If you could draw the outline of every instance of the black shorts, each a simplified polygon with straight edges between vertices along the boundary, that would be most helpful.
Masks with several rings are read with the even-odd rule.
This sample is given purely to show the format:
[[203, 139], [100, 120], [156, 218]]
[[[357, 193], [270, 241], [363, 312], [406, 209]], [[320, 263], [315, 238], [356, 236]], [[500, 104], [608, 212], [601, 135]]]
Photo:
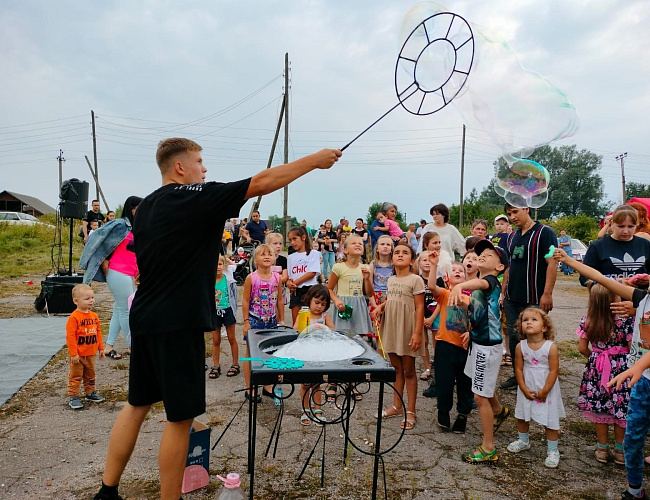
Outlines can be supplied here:
[[205, 341], [203, 332], [170, 332], [161, 334], [132, 336], [132, 341], [129, 374], [129, 387], [128, 402], [133, 406], [144, 406], [163, 401], [168, 421], [178, 422], [195, 418], [206, 411], [205, 378], [204, 370], [205, 362]]
[[291, 308], [299, 306], [300, 307], [305, 306], [302, 300], [312, 286], [301, 287], [296, 289], [296, 292], [291, 294], [290, 297], [289, 307]]
[[232, 308], [229, 307], [225, 309], [217, 309], [217, 313], [216, 330], [220, 330], [222, 326], [227, 326], [225, 327], [231, 326], [236, 324], [236, 319], [233, 313]]

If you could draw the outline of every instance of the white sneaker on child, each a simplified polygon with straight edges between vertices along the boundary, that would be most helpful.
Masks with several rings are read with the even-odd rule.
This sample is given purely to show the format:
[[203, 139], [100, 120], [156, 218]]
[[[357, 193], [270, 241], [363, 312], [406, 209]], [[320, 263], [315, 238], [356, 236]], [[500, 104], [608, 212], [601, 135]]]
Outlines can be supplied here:
[[560, 456], [559, 451], [549, 451], [547, 457], [545, 460], [544, 465], [548, 468], [556, 468], [559, 466]]
[[512, 453], [516, 453], [530, 449], [530, 442], [525, 442], [520, 439], [516, 439], [518, 440], [514, 441], [507, 446], [507, 450]]

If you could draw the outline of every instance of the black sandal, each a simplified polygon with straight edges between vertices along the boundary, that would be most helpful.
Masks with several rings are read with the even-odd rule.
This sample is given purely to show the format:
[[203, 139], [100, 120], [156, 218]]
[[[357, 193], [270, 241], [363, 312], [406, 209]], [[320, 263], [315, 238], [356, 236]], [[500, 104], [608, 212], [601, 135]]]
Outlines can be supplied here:
[[332, 385], [329, 385], [327, 390], [326, 392], [326, 396], [327, 402], [336, 402], [337, 392], [338, 387], [334, 384], [330, 384]]
[[118, 353], [115, 350], [111, 350], [105, 355], [114, 360], [118, 360], [122, 359], [122, 355]]
[[228, 371], [226, 375], [228, 377], [232, 377], [238, 375], [240, 372], [240, 366], [238, 365], [232, 365]]
[[218, 367], [212, 367], [212, 368], [207, 376], [211, 379], [217, 379], [220, 375], [221, 377], [221, 370], [220, 366]]

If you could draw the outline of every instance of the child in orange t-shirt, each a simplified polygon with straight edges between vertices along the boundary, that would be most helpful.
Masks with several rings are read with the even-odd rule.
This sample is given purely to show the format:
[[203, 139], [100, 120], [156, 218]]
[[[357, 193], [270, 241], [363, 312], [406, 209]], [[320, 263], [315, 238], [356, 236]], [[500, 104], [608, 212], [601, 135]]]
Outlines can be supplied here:
[[77, 309], [71, 313], [66, 325], [66, 341], [69, 352], [70, 367], [68, 377], [68, 386], [69, 406], [73, 409], [80, 409], [84, 407], [80, 397], [80, 387], [82, 378], [84, 384], [85, 400], [93, 402], [100, 402], [105, 399], [95, 391], [95, 358], [98, 351], [100, 359], [104, 359], [103, 346], [100, 325], [100, 321], [96, 313], [90, 311], [94, 304], [94, 293], [89, 285], [80, 284], [73, 287], [72, 294], [73, 302], [77, 305]]
[[[434, 298], [440, 306], [440, 320], [438, 332], [435, 337], [436, 341], [435, 375], [438, 404], [438, 425], [445, 430], [451, 430], [456, 433], [465, 433], [467, 418], [472, 408], [473, 395], [471, 387], [471, 380], [464, 372], [467, 356], [467, 350], [464, 346], [463, 336], [468, 336], [469, 326], [468, 308], [470, 297], [461, 294], [462, 305], [454, 306], [448, 305], [450, 290], [438, 286], [436, 280], [439, 257], [438, 252], [429, 252], [430, 267], [429, 280], [429, 286]], [[462, 263], [454, 262], [452, 266], [452, 271], [444, 279], [448, 287], [452, 289], [458, 284], [464, 282], [466, 278], [466, 272]], [[456, 386], [458, 415], [452, 427], [450, 419], [450, 411], [453, 406], [453, 398], [454, 386]]]

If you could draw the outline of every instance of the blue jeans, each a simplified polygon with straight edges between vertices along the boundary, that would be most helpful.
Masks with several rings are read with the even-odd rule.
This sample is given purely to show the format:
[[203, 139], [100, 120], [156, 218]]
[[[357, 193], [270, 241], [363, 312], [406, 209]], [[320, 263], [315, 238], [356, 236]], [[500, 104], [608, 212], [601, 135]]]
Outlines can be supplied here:
[[249, 323], [250, 329], [270, 329], [277, 328], [277, 319], [275, 317], [268, 321], [264, 321], [249, 314]]
[[335, 262], [335, 253], [333, 252], [325, 251], [322, 255], [323, 257], [322, 272], [324, 279], [328, 279], [331, 273], [333, 266]]
[[517, 330], [517, 320], [521, 312], [529, 306], [538, 307], [537, 305], [520, 302], [517, 302], [506, 299], [504, 301], [504, 308], [502, 314], [506, 314], [506, 321], [508, 336], [510, 353], [513, 363], [513, 370], [515, 369], [516, 347], [519, 342], [519, 334]]
[[566, 274], [573, 275], [573, 269], [566, 264], [562, 263], [562, 270], [563, 274], [568, 275]]
[[113, 314], [110, 321], [109, 334], [104, 344], [114, 346], [120, 331], [123, 332], [127, 346], [130, 347], [131, 343], [131, 338], [129, 320], [128, 299], [131, 294], [135, 292], [135, 286], [133, 277], [127, 275], [113, 270], [109, 270], [106, 279], [108, 287], [114, 298]]
[[625, 464], [628, 483], [633, 485], [642, 484], [643, 479], [644, 459], [644, 447], [647, 433], [650, 429], [650, 380], [642, 376], [631, 390], [630, 398], [627, 411], [625, 436], [624, 441], [624, 448]]

